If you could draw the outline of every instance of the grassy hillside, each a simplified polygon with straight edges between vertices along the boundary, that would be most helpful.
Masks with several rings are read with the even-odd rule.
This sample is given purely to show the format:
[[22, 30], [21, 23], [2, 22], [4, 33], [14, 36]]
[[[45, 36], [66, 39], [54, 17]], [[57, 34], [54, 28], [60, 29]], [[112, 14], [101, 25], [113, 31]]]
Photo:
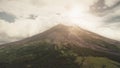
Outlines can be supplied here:
[[[73, 45], [67, 44], [66, 45], [58, 44], [58, 45], [45, 42], [41, 41], [42, 42], [32, 42], [28, 44], [12, 46], [6, 46], [2, 48], [0, 48], [0, 68], [120, 68], [120, 63], [114, 60], [114, 56], [113, 55], [112, 59], [108, 56], [110, 56], [110, 54], [98, 52], [90, 49], [85, 48], [73, 47], [71, 46]], [[115, 59], [118, 59], [116, 58], [117, 56], [116, 55]]]

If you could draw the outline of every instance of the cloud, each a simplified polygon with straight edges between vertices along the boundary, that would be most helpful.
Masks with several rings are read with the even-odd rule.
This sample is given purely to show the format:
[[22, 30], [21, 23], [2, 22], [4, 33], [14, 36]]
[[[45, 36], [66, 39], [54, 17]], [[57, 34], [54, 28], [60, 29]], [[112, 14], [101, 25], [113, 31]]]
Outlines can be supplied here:
[[0, 33], [0, 44], [8, 43], [11, 42], [16, 41], [22, 39], [21, 37], [11, 37], [9, 36], [5, 33]]
[[120, 15], [116, 15], [114, 16], [113, 16], [109, 18], [106, 20], [105, 21], [105, 22], [110, 23], [120, 23]]
[[108, 9], [112, 9], [118, 6], [120, 6], [120, 1], [118, 0], [108, 0], [110, 1], [106, 0], [107, 5], [111, 8]]
[[10, 23], [15, 22], [16, 16], [15, 16], [12, 14], [4, 12], [0, 12], [0, 19], [4, 20]]
[[39, 6], [45, 6], [47, 4], [43, 1], [45, 0], [30, 0], [30, 3], [33, 5], [38, 7]]
[[120, 40], [120, 36], [119, 38], [120, 32], [120, 26], [119, 28], [120, 24], [120, 23], [113, 23], [109, 24], [106, 24], [99, 28], [98, 29], [96, 32], [99, 33], [99, 34], [112, 39]]
[[24, 38], [32, 36], [38, 33], [40, 33], [50, 28], [56, 24], [58, 24], [59, 22], [56, 23], [56, 18], [57, 20], [56, 15], [51, 14], [50, 17], [43, 16], [39, 16], [34, 19], [21, 18], [17, 18], [15, 22], [13, 23], [9, 23], [3, 20], [0, 20], [0, 37], [1, 43], [12, 42], [10, 41], [21, 40], [19, 39]]
[[[5, 15], [5, 20], [0, 19], [0, 43], [4, 43], [13, 41], [22, 39], [28, 37], [29, 37], [42, 32], [52, 27], [57, 24], [62, 23], [70, 24], [68, 23], [71, 22], [71, 19], [67, 16], [67, 15], [71, 9], [69, 9], [75, 5], [81, 6], [85, 6], [83, 8], [81, 7], [78, 9], [83, 9], [88, 10], [89, 6], [98, 0], [0, 0], [0, 12]], [[120, 12], [116, 11], [115, 12], [111, 14], [111, 13], [103, 17], [98, 17], [91, 14], [85, 15], [82, 14], [80, 19], [77, 21], [81, 21], [78, 24], [81, 22], [83, 23], [83, 28], [85, 28], [97, 33], [101, 34], [102, 35], [113, 39], [120, 40], [120, 36], [119, 38], [118, 36], [120, 29], [117, 28], [120, 28], [116, 25], [118, 24], [104, 24], [106, 23], [115, 22], [115, 21], [119, 22], [119, 21], [115, 19], [117, 19], [115, 15], [120, 14], [118, 13]], [[10, 18], [11, 16], [15, 16], [15, 18], [14, 20]], [[9, 17], [10, 21], [5, 21], [7, 16], [8, 19]], [[11, 20], [15, 22], [13, 23], [9, 23]], [[109, 21], [112, 19], [114, 19], [114, 21]], [[105, 22], [105, 20], [108, 20], [108, 22]], [[120, 10], [118, 9], [113, 9], [115, 10]], [[72, 21], [73, 23], [75, 20]], [[107, 26], [108, 25], [110, 26]]]
[[32, 15], [29, 15], [28, 19], [33, 19], [33, 20], [37, 18], [39, 16], [35, 15], [31, 14]]

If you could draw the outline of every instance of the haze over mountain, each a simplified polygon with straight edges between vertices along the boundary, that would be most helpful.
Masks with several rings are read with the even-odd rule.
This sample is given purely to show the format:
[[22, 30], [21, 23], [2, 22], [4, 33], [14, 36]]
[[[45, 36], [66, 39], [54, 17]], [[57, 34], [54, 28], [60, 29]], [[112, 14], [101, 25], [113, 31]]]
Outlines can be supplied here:
[[120, 68], [120, 42], [118, 41], [109, 39], [96, 34], [81, 28], [77, 26], [68, 26], [60, 24], [59, 24], [44, 32], [31, 37], [27, 38], [23, 40], [6, 44], [0, 46], [0, 67], [3, 68]]

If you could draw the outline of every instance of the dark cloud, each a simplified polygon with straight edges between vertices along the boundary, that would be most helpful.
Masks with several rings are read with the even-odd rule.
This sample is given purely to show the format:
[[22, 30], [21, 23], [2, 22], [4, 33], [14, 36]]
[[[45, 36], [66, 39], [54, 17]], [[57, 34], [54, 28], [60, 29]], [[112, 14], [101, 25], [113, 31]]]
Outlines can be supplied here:
[[35, 20], [38, 16], [32, 14], [30, 15], [29, 15], [28, 19], [32, 19]]
[[120, 15], [116, 15], [116, 16], [111, 17], [106, 20], [105, 21], [105, 22], [110, 23], [116, 23], [120, 22]]
[[[105, 14], [109, 16], [106, 18], [105, 18], [104, 22], [108, 24], [111, 24], [118, 23], [119, 25], [120, 21], [120, 15], [117, 15], [113, 13], [115, 12], [113, 11], [118, 11], [120, 6], [120, 1], [117, 2], [113, 5], [107, 9], [105, 10], [109, 12], [108, 13], [114, 14], [113, 15], [112, 16], [108, 14]], [[112, 9], [112, 13], [111, 11]], [[118, 7], [118, 8], [117, 9], [117, 7]]]
[[119, 6], [120, 6], [120, 1], [119, 1], [113, 5], [106, 10], [110, 10], [115, 8]]
[[16, 16], [15, 16], [12, 14], [5, 12], [0, 12], [0, 19], [4, 20], [11, 23], [14, 22], [15, 22]]
[[115, 10], [116, 12], [116, 8], [120, 6], [120, 1], [115, 2], [113, 5], [109, 6], [105, 3], [105, 0], [98, 0], [98, 1], [94, 3], [94, 4], [90, 6], [90, 11], [95, 14], [99, 16], [104, 16], [114, 12]]
[[[119, 8], [120, 6], [120, 1], [117, 2], [112, 5], [113, 6], [108, 7], [103, 11], [107, 13], [104, 14], [107, 15], [114, 12], [115, 11], [119, 10], [118, 6]], [[116, 17], [117, 17], [117, 16], [116, 15]]]

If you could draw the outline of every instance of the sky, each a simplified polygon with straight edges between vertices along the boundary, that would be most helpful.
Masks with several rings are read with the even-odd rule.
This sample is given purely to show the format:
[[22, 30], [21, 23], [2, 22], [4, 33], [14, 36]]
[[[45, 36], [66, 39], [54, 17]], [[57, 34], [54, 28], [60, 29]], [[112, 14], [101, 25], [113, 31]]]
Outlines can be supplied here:
[[[106, 4], [108, 8], [104, 10], [99, 10], [102, 12], [91, 12], [90, 10], [90, 6], [97, 2], [99, 0], [0, 0], [0, 44], [2, 44], [6, 43], [23, 39], [27, 37], [30, 37], [36, 34], [43, 32], [48, 29], [60, 23], [68, 25], [72, 25], [75, 24], [83, 28], [91, 31], [106, 37], [120, 41], [120, 5], [119, 0], [105, 0], [105, 4]], [[99, 6], [98, 9], [100, 8]]]

